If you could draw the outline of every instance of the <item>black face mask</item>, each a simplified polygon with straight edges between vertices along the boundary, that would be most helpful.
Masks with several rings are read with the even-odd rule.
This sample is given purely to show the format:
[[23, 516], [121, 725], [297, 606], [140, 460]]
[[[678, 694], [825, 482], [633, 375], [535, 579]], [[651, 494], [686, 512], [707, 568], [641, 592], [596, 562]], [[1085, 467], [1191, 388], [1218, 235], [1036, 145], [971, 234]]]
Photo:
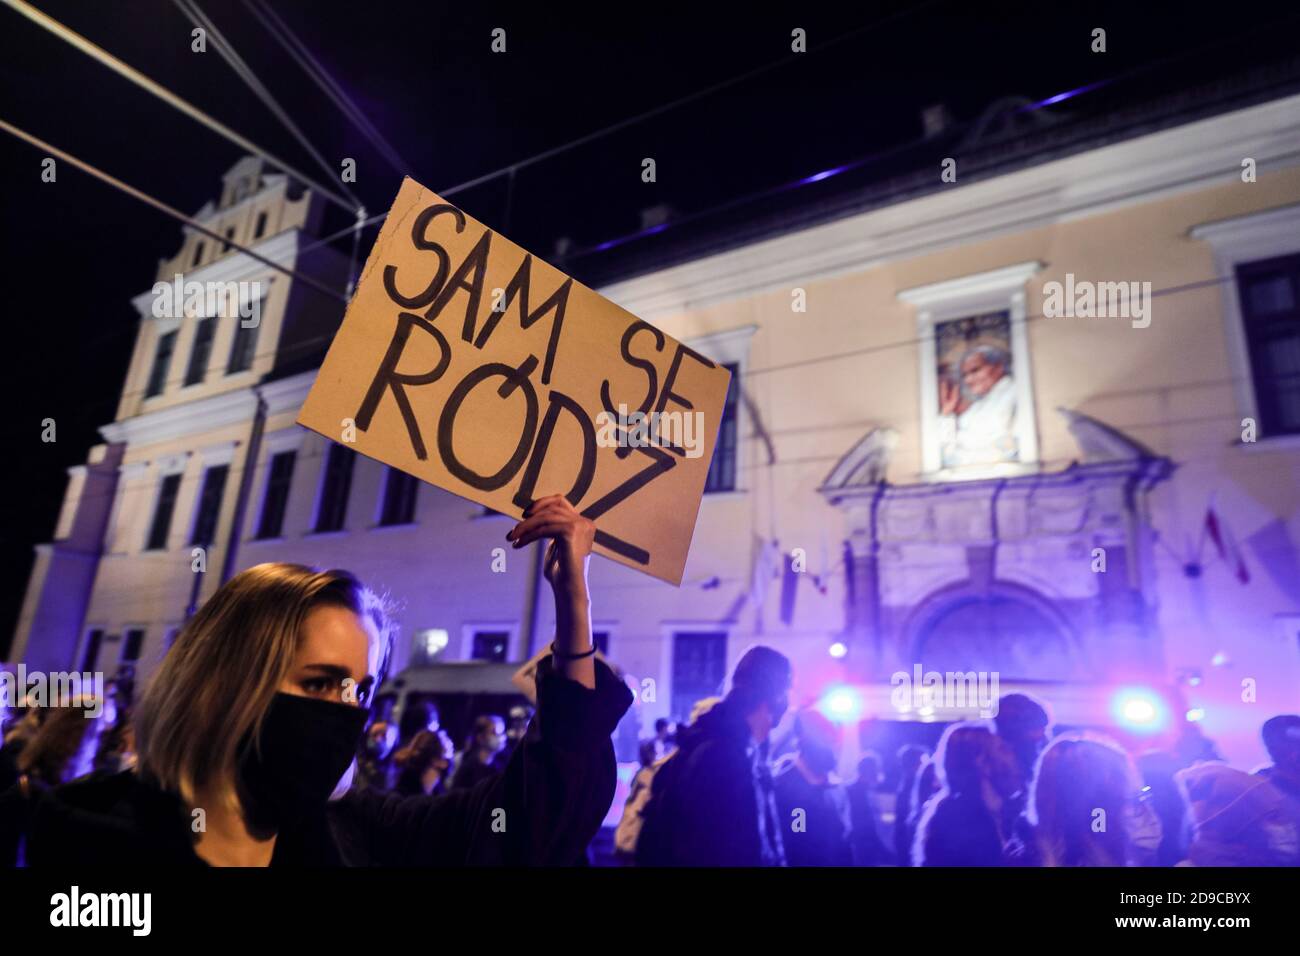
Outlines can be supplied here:
[[239, 776], [240, 796], [250, 823], [262, 829], [276, 830], [303, 814], [321, 810], [354, 757], [369, 714], [365, 708], [278, 692], [264, 718], [259, 747], [252, 746], [251, 737], [241, 755]]

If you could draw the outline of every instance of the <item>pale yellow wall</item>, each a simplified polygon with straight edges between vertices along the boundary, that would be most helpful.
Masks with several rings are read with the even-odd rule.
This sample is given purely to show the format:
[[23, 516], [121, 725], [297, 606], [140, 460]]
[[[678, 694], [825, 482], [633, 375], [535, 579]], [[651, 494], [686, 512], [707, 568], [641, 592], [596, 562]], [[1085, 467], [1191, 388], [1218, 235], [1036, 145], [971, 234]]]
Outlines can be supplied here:
[[[844, 518], [816, 492], [834, 463], [874, 426], [890, 426], [900, 433], [888, 478], [897, 484], [918, 481], [921, 469], [918, 331], [914, 311], [896, 297], [904, 289], [1035, 260], [1046, 265], [1026, 286], [1028, 313], [1042, 312], [1042, 284], [1071, 272], [1079, 279], [1150, 281], [1156, 290], [1212, 277], [1209, 248], [1186, 237], [1192, 226], [1300, 200], [1300, 169], [1291, 168], [1243, 185], [1227, 174], [1221, 186], [805, 283], [807, 313], [792, 312], [790, 289], [779, 289], [656, 321], [679, 340], [755, 325], [744, 384], [777, 447], [773, 465], [750, 429], [740, 445], [739, 492], [705, 497], [682, 587], [676, 590], [608, 561], [593, 562], [594, 619], [615, 629], [614, 656], [632, 675], [657, 681], [659, 702], [643, 708], [646, 723], [666, 711], [671, 691], [665, 625], [717, 622], [735, 608], [730, 660], [754, 640], [771, 640], [795, 658], [802, 690], [813, 691], [828, 672], [826, 646], [841, 624], [845, 582], [840, 571]], [[1224, 517], [1247, 533], [1267, 514], [1289, 519], [1300, 507], [1300, 451], [1236, 448], [1240, 417], [1230, 385], [1220, 290], [1211, 288], [1156, 298], [1152, 326], [1135, 330], [1124, 319], [1046, 319], [1029, 321], [1030, 357], [1042, 458], [1055, 469], [1080, 455], [1055, 407], [1073, 408], [1113, 425], [1179, 463], [1178, 475], [1152, 493], [1153, 523], [1170, 536], [1195, 535], [1210, 491], [1233, 482], [1250, 497], [1253, 511], [1225, 498]], [[310, 534], [325, 440], [308, 434], [300, 447], [283, 541], [253, 542], [270, 454], [259, 455], [237, 566], [279, 559], [351, 567], [404, 602], [399, 614], [408, 635], [420, 627], [446, 627], [458, 652], [461, 624], [485, 616], [520, 619], [530, 565], [513, 552], [505, 575], [489, 572], [492, 549], [502, 544], [508, 521], [477, 518], [477, 507], [424, 485], [416, 526], [372, 531], [384, 469], [361, 458], [354, 479], [347, 534]], [[182, 536], [189, 530], [199, 480], [198, 461], [189, 462], [173, 527], [173, 547], [166, 555], [140, 554], [157, 486], [156, 461], [172, 453], [247, 438], [247, 423], [157, 446], [129, 449], [126, 461], [150, 463], [125, 487], [87, 625], [150, 624], [146, 654], [184, 607], [191, 578]], [[1276, 668], [1273, 638], [1276, 614], [1293, 609], [1267, 580], [1243, 590], [1212, 565], [1197, 596], [1172, 560], [1158, 551], [1160, 617], [1170, 667], [1206, 662], [1219, 639], [1237, 649], [1233, 668], [1207, 674], [1207, 687], [1223, 697], [1243, 675], [1262, 674], [1260, 712], [1282, 705], [1300, 684], [1300, 663]], [[778, 537], [784, 550], [805, 548], [811, 573], [831, 573], [827, 596], [802, 586], [794, 626], [778, 624], [779, 581], [770, 586], [759, 636], [752, 610], [736, 601], [748, 591], [754, 536]], [[258, 352], [274, 340], [285, 282], [273, 288]], [[221, 520], [228, 523], [240, 475], [233, 467]], [[235, 386], [218, 380], [163, 405]], [[268, 435], [293, 427], [290, 411], [267, 422]], [[127, 388], [142, 388], [148, 363], [135, 362]], [[182, 334], [173, 375], [182, 375], [189, 342]], [[209, 590], [222, 556], [209, 555]], [[698, 583], [716, 575], [723, 586], [706, 592]], [[212, 357], [224, 369], [225, 351], [219, 338]], [[543, 633], [552, 626], [549, 602], [543, 602]]]

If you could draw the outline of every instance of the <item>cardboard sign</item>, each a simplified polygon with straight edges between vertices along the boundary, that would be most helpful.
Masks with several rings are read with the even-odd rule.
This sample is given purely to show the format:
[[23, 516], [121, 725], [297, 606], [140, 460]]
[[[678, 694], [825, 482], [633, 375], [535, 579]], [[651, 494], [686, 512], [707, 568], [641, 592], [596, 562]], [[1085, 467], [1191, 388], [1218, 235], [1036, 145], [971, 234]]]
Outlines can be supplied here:
[[407, 177], [367, 260], [359, 285], [298, 418], [300, 424], [371, 457], [497, 511], [518, 517], [533, 499], [561, 493], [597, 525], [596, 552], [674, 584], [680, 583], [729, 387], [728, 371], [551, 267]]

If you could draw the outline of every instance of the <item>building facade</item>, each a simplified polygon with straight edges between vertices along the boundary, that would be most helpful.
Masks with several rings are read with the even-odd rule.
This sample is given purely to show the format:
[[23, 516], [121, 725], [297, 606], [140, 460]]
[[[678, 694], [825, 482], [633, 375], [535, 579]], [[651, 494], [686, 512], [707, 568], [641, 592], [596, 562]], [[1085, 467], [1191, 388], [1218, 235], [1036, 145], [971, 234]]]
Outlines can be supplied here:
[[[1006, 681], [1059, 681], [1082, 687], [1173, 686], [1231, 760], [1259, 761], [1258, 726], [1270, 715], [1300, 709], [1300, 97], [1284, 97], [974, 180], [943, 188], [603, 287], [601, 293], [737, 373], [682, 586], [677, 589], [600, 558], [592, 563], [593, 614], [605, 651], [642, 690], [636, 712], [644, 728], [713, 693], [748, 644], [770, 642], [794, 659], [800, 700], [840, 684], [884, 688], [900, 669], [995, 671]], [[548, 639], [554, 612], [539, 596], [536, 556], [499, 552], [512, 521], [368, 460], [293, 424], [314, 375], [301, 359], [316, 354], [342, 316], [341, 305], [245, 256], [189, 235], [156, 276], [256, 288], [262, 316], [252, 345], [238, 318], [155, 317], [156, 290], [137, 297], [141, 329], [117, 418], [71, 478], [54, 541], [39, 547], [17, 636], [17, 658], [47, 669], [153, 667], [190, 609], [235, 571], [271, 559], [348, 568], [396, 599], [402, 632], [396, 668], [447, 659], [524, 660]], [[314, 203], [247, 159], [228, 173], [221, 200], [198, 217], [260, 253], [341, 290], [348, 263], [312, 242]]]

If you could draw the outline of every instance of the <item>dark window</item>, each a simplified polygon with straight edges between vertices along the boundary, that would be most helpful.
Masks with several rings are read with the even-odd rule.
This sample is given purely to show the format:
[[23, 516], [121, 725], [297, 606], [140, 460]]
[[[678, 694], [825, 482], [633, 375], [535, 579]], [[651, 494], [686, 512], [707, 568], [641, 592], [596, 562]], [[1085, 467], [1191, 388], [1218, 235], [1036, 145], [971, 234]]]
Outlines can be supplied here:
[[166, 548], [173, 513], [181, 479], [181, 473], [166, 475], [162, 480], [146, 545], [146, 550], [160, 550]]
[[198, 509], [191, 544], [206, 546], [211, 544], [215, 533], [223, 494], [229, 469], [229, 465], [212, 466], [206, 470], [200, 494]]
[[704, 492], [730, 491], [735, 489], [738, 442], [738, 396], [741, 385], [739, 379], [739, 364], [726, 362], [723, 367], [730, 371], [731, 377], [724, 405], [713, 456], [707, 476]]
[[202, 261], [204, 250], [204, 244], [201, 240], [196, 247], [195, 254], [192, 262], [192, 266], [196, 266]]
[[235, 227], [231, 226], [225, 232], [225, 238], [222, 244], [222, 251], [223, 253], [227, 251], [231, 248], [230, 243], [233, 238], [236, 231]]
[[121, 656], [122, 662], [134, 662], [139, 660], [145, 633], [144, 629], [134, 628], [126, 630]]
[[153, 364], [144, 397], [150, 397], [160, 394], [164, 389], [177, 337], [177, 332], [173, 330], [160, 336], [158, 340]]
[[396, 525], [412, 523], [414, 519], [418, 485], [418, 479], [398, 469], [388, 467], [383, 502], [379, 525]]
[[1237, 271], [1238, 287], [1248, 347], [1260, 432], [1264, 437], [1300, 433], [1300, 253], [1278, 258], [1239, 265]]
[[267, 224], [267, 212], [260, 212], [257, 217], [254, 233], [254, 238], [260, 238], [265, 232]]
[[81, 668], [82, 672], [91, 672], [95, 670], [104, 633], [102, 629], [93, 629], [88, 633], [82, 660]]
[[244, 318], [235, 312], [236, 326], [227, 368], [227, 374], [245, 371], [251, 367], [255, 353], [259, 330], [261, 325], [262, 306], [264, 306], [264, 298], [253, 311], [257, 323], [246, 327]]
[[276, 454], [272, 457], [263, 506], [257, 533], [257, 538], [274, 538], [280, 536], [296, 459], [296, 451], [287, 451]]
[[187, 386], [202, 382], [205, 376], [211, 352], [216, 322], [216, 318], [204, 318], [197, 321], [193, 346], [187, 370], [183, 384]]
[[471, 659], [498, 662], [505, 662], [507, 659], [510, 635], [509, 631], [493, 630], [483, 630], [474, 632], [472, 642]]
[[339, 530], [344, 527], [355, 455], [353, 449], [331, 442], [327, 457], [315, 528], [316, 533]]
[[672, 688], [672, 719], [678, 722], [688, 720], [696, 701], [720, 694], [725, 679], [727, 632], [714, 631], [698, 632], [678, 632], [673, 635]]

